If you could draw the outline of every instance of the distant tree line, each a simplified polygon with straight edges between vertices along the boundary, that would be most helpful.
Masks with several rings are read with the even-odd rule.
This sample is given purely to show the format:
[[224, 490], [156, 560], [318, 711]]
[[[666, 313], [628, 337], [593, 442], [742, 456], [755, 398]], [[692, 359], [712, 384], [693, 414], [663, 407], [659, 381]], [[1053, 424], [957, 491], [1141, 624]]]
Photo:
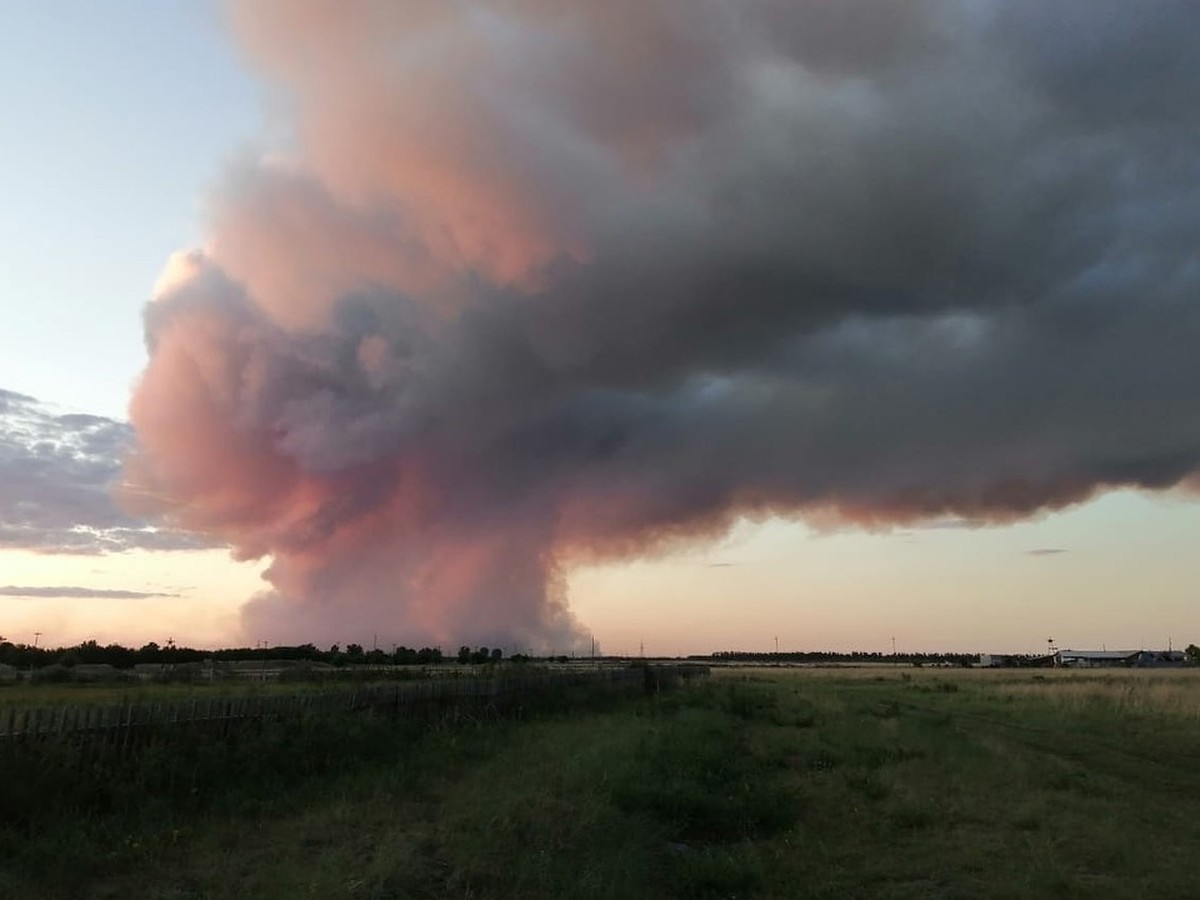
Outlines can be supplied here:
[[[950, 653], [892, 653], [859, 651], [849, 652], [817, 651], [781, 652], [720, 651], [707, 656], [699, 655], [688, 658], [753, 663], [805, 663], [810, 664], [837, 663], [881, 664], [895, 662], [916, 666], [935, 665], [968, 666], [978, 662], [980, 654]], [[1200, 647], [1191, 643], [1184, 651], [1190, 665], [1200, 665]], [[1024, 660], [1029, 662], [1046, 658], [1044, 654], [1012, 654], [1008, 657], [1018, 666]]]
[[499, 648], [490, 649], [484, 646], [474, 650], [464, 644], [459, 649], [456, 660], [461, 664], [479, 664], [500, 661], [503, 657], [503, 651]]
[[295, 646], [249, 647], [206, 650], [150, 642], [136, 649], [115, 643], [104, 645], [92, 640], [72, 646], [51, 648], [11, 642], [0, 638], [0, 663], [23, 669], [57, 664], [69, 667], [79, 664], [107, 664], [120, 669], [128, 669], [139, 664], [175, 665], [209, 660], [222, 661], [277, 660], [322, 662], [338, 666], [361, 665], [436, 665], [446, 661], [441, 650], [435, 647], [411, 648], [398, 645], [391, 653], [377, 648], [367, 651], [360, 644], [350, 643], [343, 649], [338, 643], [323, 651], [311, 643]]
[[[134, 648], [114, 643], [102, 645], [92, 639], [73, 646], [50, 648], [10, 642], [0, 636], [0, 663], [26, 669], [58, 664], [69, 667], [78, 664], [107, 664], [119, 669], [128, 669], [142, 663], [172, 665], [210, 661], [282, 660], [322, 662], [341, 667], [357, 665], [434, 665], [450, 662], [437, 647], [410, 648], [400, 645], [390, 652], [377, 648], [366, 651], [361, 644], [334, 645], [323, 651], [311, 643], [294, 646], [250, 647], [205, 650], [153, 642]], [[895, 662], [913, 665], [970, 665], [978, 661], [978, 654], [952, 653], [904, 653], [811, 651], [779, 652], [721, 651], [706, 655], [693, 655], [688, 659], [756, 663], [882, 663]], [[503, 649], [462, 645], [455, 658], [459, 664], [481, 664], [500, 661], [504, 656]], [[1192, 643], [1184, 650], [1191, 664], [1200, 666], [1200, 647]], [[523, 653], [510, 657], [515, 663], [531, 659]], [[566, 662], [567, 656], [548, 658]]]
[[689, 659], [706, 659], [730, 662], [773, 663], [854, 663], [865, 664], [902, 663], [915, 666], [934, 665], [968, 666], [979, 661], [979, 654], [955, 653], [888, 653], [860, 651], [846, 652], [822, 651], [759, 652], [741, 651], [720, 651], [707, 656], [693, 656]]

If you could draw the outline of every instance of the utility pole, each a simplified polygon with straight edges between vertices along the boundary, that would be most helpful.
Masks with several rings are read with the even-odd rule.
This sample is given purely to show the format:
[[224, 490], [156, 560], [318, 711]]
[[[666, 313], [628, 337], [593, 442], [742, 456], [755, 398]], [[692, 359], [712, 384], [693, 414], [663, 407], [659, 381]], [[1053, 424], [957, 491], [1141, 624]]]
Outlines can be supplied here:
[[779, 651], [779, 644], [778, 637], [777, 634], [774, 638], [775, 654], [778, 655]]

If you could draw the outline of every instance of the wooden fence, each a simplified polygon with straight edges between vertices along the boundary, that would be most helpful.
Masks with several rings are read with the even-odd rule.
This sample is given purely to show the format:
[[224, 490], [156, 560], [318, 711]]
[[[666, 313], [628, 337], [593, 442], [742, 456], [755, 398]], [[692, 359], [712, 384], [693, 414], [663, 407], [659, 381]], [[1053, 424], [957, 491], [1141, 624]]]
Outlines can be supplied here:
[[413, 719], [466, 714], [505, 715], [519, 710], [525, 702], [564, 688], [580, 687], [603, 692], [655, 691], [708, 673], [707, 667], [686, 665], [616, 668], [554, 672], [512, 673], [490, 677], [461, 677], [369, 684], [337, 690], [310, 690], [291, 694], [201, 695], [179, 699], [131, 698], [119, 704], [74, 704], [49, 707], [0, 707], [0, 746], [19, 742], [57, 740], [122, 748], [138, 744], [138, 736], [179, 726], [217, 726], [224, 732], [234, 723], [273, 719], [296, 719], [317, 715], [369, 711]]

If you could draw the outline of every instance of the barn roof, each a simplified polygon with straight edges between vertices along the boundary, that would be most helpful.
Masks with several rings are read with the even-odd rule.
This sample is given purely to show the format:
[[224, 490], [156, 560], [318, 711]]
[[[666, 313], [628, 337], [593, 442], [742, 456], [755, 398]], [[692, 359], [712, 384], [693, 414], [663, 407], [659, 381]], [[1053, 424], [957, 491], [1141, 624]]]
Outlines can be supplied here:
[[1102, 660], [1113, 660], [1126, 659], [1141, 652], [1137, 650], [1116, 650], [1112, 651], [1102, 650], [1079, 650], [1066, 649], [1058, 651], [1059, 656], [1063, 658]]

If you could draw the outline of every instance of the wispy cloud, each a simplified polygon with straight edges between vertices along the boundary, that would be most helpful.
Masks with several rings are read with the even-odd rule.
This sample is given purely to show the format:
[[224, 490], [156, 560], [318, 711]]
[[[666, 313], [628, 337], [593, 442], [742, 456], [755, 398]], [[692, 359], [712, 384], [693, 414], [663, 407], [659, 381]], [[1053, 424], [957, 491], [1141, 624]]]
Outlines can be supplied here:
[[172, 598], [180, 596], [176, 593], [93, 588], [84, 586], [35, 586], [9, 585], [0, 587], [0, 596], [27, 598], [107, 599], [129, 599]]
[[0, 389], [0, 549], [23, 549], [46, 553], [93, 554], [134, 549], [190, 549], [200, 545], [194, 537], [154, 527], [125, 513], [114, 502], [111, 490], [120, 473], [121, 461], [133, 438], [128, 424], [100, 416], [61, 412], [29, 396]]
[[1048, 556], [1061, 554], [1069, 552], [1066, 548], [1037, 548], [1026, 551], [1026, 554], [1032, 556]]
[[923, 530], [953, 530], [968, 529], [978, 527], [979, 523], [960, 518], [940, 518], [929, 521], [914, 523], [914, 526]]

